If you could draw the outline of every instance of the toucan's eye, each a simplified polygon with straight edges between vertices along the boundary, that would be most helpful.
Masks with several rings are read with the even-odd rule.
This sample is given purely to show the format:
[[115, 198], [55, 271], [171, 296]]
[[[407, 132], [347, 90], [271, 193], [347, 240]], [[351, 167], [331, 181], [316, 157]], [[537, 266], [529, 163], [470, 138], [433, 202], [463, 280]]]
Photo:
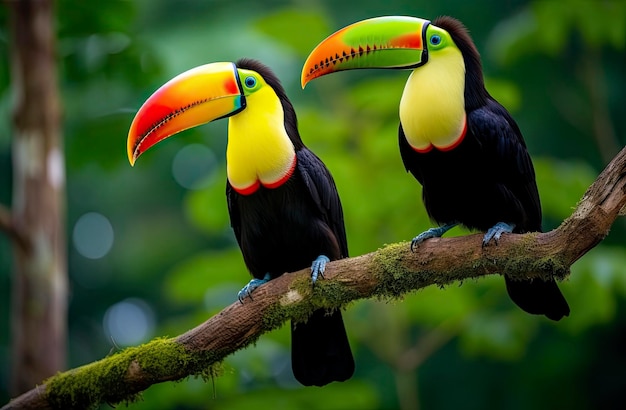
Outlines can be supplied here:
[[246, 87], [251, 88], [252, 88], [256, 85], [257, 81], [253, 76], [250, 76], [246, 77], [244, 82], [245, 82]]
[[431, 45], [436, 46], [440, 44], [441, 42], [441, 37], [438, 35], [433, 35], [430, 37], [430, 41]]

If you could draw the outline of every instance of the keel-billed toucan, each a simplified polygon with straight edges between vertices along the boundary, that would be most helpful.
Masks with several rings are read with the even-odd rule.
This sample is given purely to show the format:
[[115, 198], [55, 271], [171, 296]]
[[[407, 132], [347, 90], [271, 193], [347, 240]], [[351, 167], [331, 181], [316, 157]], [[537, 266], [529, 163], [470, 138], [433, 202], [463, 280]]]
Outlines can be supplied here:
[[[400, 123], [399, 134], [400, 153], [405, 167], [423, 186], [423, 201], [429, 216], [439, 225], [413, 238], [412, 248], [427, 238], [438, 237], [457, 224], [485, 232], [483, 246], [493, 239], [496, 243], [503, 232], [521, 233], [541, 230], [541, 209], [533, 166], [520, 130], [510, 114], [485, 89], [479, 54], [463, 24], [451, 17], [441, 17], [432, 22], [414, 17], [389, 16], [364, 20], [341, 29], [324, 40], [309, 55], [302, 70], [302, 87], [315, 78], [338, 71], [365, 68], [412, 69], [401, 98], [399, 110]], [[525, 311], [557, 320], [569, 315], [569, 308], [554, 280], [515, 281], [505, 276], [507, 290], [512, 300]]]
[[[341, 204], [333, 178], [321, 160], [303, 144], [298, 131], [295, 111], [278, 79], [269, 68], [255, 60], [242, 59], [235, 63], [221, 62], [200, 66], [179, 75], [161, 87], [143, 104], [133, 121], [128, 136], [128, 155], [131, 165], [146, 150], [161, 140], [186, 129], [228, 116], [227, 175], [226, 194], [231, 224], [248, 269], [254, 278], [238, 295], [241, 301], [261, 284], [286, 272], [292, 272], [311, 266], [313, 281], [323, 274], [326, 262], [349, 256]], [[295, 378], [302, 384], [322, 386], [331, 382], [348, 380], [354, 372], [354, 363], [340, 311], [317, 310], [305, 323], [292, 324], [292, 367]]]

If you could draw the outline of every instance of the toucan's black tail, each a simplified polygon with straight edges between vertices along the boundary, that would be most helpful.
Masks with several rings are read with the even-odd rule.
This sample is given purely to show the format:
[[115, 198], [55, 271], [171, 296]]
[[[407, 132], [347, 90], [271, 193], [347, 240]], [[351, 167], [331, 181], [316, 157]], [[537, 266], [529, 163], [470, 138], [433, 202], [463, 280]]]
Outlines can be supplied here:
[[316, 310], [306, 323], [292, 324], [292, 367], [295, 378], [302, 384], [306, 386], [323, 386], [334, 381], [345, 381], [353, 375], [355, 366], [340, 310], [328, 313], [324, 310]]
[[545, 281], [538, 279], [531, 281], [517, 281], [505, 276], [506, 287], [509, 295], [512, 301], [525, 311], [532, 314], [544, 315], [550, 319], [557, 321], [565, 316], [569, 316], [570, 310], [568, 304], [554, 280], [549, 281]]

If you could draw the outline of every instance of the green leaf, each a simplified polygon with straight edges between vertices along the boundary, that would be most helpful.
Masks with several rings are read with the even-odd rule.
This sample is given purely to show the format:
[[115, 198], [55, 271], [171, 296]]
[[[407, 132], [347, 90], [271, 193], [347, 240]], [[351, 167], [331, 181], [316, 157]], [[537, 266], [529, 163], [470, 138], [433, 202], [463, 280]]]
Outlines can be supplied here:
[[195, 191], [190, 191], [184, 201], [184, 207], [186, 215], [193, 225], [212, 235], [230, 228], [228, 209], [225, 193], [225, 189], [226, 173], [223, 164], [217, 167], [207, 188]]
[[564, 161], [546, 158], [536, 158], [533, 161], [535, 167], [537, 182], [544, 214], [558, 220], [562, 220], [568, 217], [587, 189], [592, 184], [596, 177], [596, 172], [590, 165], [585, 162], [572, 160], [568, 161]]
[[[575, 42], [576, 37], [581, 37], [586, 48], [598, 49], [606, 45], [613, 47], [618, 50], [623, 50], [626, 45], [626, 4], [622, 1], [611, 1], [547, 0], [531, 2], [529, 6], [517, 14], [499, 23], [490, 36], [489, 45], [490, 54], [502, 63], [509, 64], [540, 51], [550, 56], [554, 56], [565, 53], [569, 44]], [[579, 58], [584, 58], [585, 50], [581, 49]]]
[[577, 334], [598, 323], [606, 323], [615, 318], [618, 298], [623, 298], [626, 293], [626, 277], [623, 270], [626, 265], [626, 256], [622, 248], [602, 245], [591, 250], [572, 266], [572, 274], [568, 282], [562, 288], [566, 297], [570, 303], [573, 312], [564, 325], [570, 332]]
[[206, 307], [220, 306], [222, 307], [231, 303], [235, 300], [237, 291], [249, 281], [250, 277], [245, 266], [239, 248], [234, 247], [226, 250], [201, 253], [185, 260], [175, 267], [168, 274], [164, 282], [165, 292], [172, 301], [182, 304], [200, 304], [204, 302]]
[[499, 313], [491, 311], [483, 311], [474, 313], [468, 320], [466, 331], [461, 334], [460, 343], [465, 352], [471, 355], [482, 355], [502, 360], [515, 360], [520, 358], [524, 352], [535, 327], [530, 323], [525, 320], [514, 320], [515, 314], [509, 313]]
[[[440, 288], [433, 286], [422, 289], [414, 294], [406, 297], [403, 302], [407, 304], [408, 311], [412, 322], [436, 326], [447, 320], [453, 319], [460, 320], [471, 312], [477, 309], [478, 304], [476, 288], [468, 283], [451, 285], [444, 288]], [[441, 302], [445, 299], [445, 303]]]
[[331, 32], [330, 26], [325, 15], [310, 9], [294, 8], [284, 8], [272, 13], [270, 13], [258, 19], [254, 25], [257, 30], [278, 42], [289, 46], [301, 56], [306, 56], [317, 43]]
[[252, 408], [258, 408], [261, 403], [263, 408], [278, 410], [304, 409], [315, 410], [348, 410], [357, 409], [366, 410], [379, 408], [380, 402], [375, 386], [354, 380], [341, 383], [333, 383], [326, 386], [322, 389], [314, 388], [303, 388], [283, 389], [270, 388], [248, 391], [244, 394], [234, 394], [228, 397], [223, 397], [218, 401], [212, 402], [212, 408], [216, 410], [224, 409], [233, 410], [248, 410]]
[[370, 115], [380, 119], [395, 118], [397, 122], [399, 105], [401, 96], [408, 77], [407, 73], [402, 71], [398, 72], [393, 71], [391, 75], [380, 74], [359, 82], [352, 87], [348, 94], [348, 100], [354, 107], [358, 109], [361, 117], [371, 118]]
[[519, 87], [514, 83], [505, 79], [499, 79], [487, 77], [485, 80], [486, 88], [493, 97], [511, 112], [518, 111], [521, 107], [521, 101], [522, 99]]

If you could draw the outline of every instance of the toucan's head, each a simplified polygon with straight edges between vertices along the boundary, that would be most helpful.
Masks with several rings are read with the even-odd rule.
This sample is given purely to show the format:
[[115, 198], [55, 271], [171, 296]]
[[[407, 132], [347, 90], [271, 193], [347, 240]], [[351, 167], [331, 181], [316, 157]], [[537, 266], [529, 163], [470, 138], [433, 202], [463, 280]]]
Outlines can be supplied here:
[[213, 63], [194, 68], [175, 77], [152, 94], [139, 110], [132, 122], [127, 139], [128, 158], [132, 165], [141, 154], [161, 140], [192, 127], [229, 116], [228, 141], [226, 156], [228, 181], [235, 191], [244, 195], [254, 194], [261, 186], [272, 189], [279, 187], [291, 177], [296, 166], [296, 153], [303, 145], [298, 133], [295, 112], [278, 79], [268, 67], [253, 59], [240, 59], [236, 63], [226, 62]]
[[[281, 101], [278, 105], [284, 110], [285, 124], [288, 134], [297, 134], [295, 123], [295, 113], [278, 80], [267, 67], [253, 60], [243, 59], [236, 62], [219, 62], [203, 65], [189, 70], [173, 78], [153, 93], [140, 108], [132, 122], [128, 135], [127, 144], [128, 158], [132, 166], [141, 154], [160, 141], [184, 130], [222, 118], [233, 116], [245, 110], [255, 99], [259, 100], [258, 106], [267, 101]], [[282, 124], [283, 113], [279, 115]]]
[[369, 68], [396, 69], [409, 69], [413, 70], [407, 82], [400, 103], [400, 119], [409, 143], [419, 152], [425, 152], [435, 147], [442, 149], [451, 149], [461, 141], [465, 128], [465, 113], [484, 104], [489, 96], [485, 89], [479, 55], [466, 29], [460, 21], [450, 17], [441, 17], [432, 22], [424, 19], [404, 16], [387, 16], [364, 20], [342, 28], [322, 41], [309, 55], [302, 70], [301, 83], [303, 87], [313, 79], [335, 72], [347, 70]]
[[424, 19], [404, 16], [386, 16], [363, 20], [343, 28], [328, 37], [315, 47], [308, 57], [302, 69], [301, 82], [303, 88], [313, 79], [339, 71], [369, 68], [396, 69], [416, 69], [455, 50], [460, 51], [463, 58], [466, 88], [465, 99], [469, 105], [480, 104], [485, 91], [479, 54], [466, 28], [460, 21], [448, 16], [439, 17], [432, 22]]

